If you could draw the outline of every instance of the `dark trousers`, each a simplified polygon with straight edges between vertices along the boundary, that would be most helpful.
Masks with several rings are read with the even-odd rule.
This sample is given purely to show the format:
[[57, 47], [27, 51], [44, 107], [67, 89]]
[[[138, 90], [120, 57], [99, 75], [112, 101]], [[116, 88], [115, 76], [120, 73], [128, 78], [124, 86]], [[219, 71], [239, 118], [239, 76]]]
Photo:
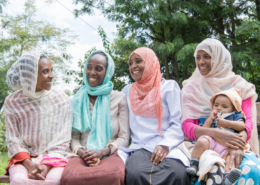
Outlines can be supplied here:
[[141, 150], [136, 151], [131, 154], [127, 160], [125, 165], [126, 169], [126, 185], [191, 185], [190, 178], [186, 172], [186, 168], [182, 162], [178, 159], [166, 158], [160, 163], [156, 166], [151, 163], [150, 158], [152, 153], [144, 149], [139, 149]]

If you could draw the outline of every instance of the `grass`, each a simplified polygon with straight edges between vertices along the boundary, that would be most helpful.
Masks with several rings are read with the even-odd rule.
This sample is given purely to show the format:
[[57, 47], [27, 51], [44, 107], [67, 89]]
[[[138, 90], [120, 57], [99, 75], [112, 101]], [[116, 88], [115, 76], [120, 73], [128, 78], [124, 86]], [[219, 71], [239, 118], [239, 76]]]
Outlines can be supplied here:
[[7, 153], [3, 152], [5, 153], [0, 153], [0, 175], [3, 175], [5, 172], [5, 168], [9, 163]]
[[[0, 175], [3, 175], [5, 172], [5, 167], [9, 164], [8, 159], [7, 153], [5, 151], [4, 153], [0, 153]], [[8, 185], [10, 184], [4, 183], [0, 184], [3, 185]]]

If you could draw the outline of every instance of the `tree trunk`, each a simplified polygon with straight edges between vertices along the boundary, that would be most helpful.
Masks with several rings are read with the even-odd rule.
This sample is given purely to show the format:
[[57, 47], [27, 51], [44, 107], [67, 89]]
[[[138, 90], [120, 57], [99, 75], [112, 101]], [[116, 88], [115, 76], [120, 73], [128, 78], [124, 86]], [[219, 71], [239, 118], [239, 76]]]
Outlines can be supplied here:
[[21, 57], [23, 51], [24, 45], [21, 45], [20, 52], [19, 58], [20, 57]]
[[260, 22], [260, 0], [255, 0], [256, 7], [257, 17]]
[[167, 56], [164, 57], [165, 67], [165, 78], [168, 79], [169, 79], [169, 69]]
[[[220, 41], [225, 45], [224, 39], [223, 37], [225, 36], [225, 32], [224, 21], [223, 15], [221, 15], [223, 12], [224, 7], [223, 6], [223, 1], [220, 1], [218, 9], [216, 9], [215, 13], [214, 11], [214, 16], [216, 20], [216, 24], [217, 22], [215, 29], [216, 30], [219, 35], [220, 33]], [[213, 25], [215, 24], [213, 21]]]
[[173, 63], [173, 67], [174, 67], [173, 71], [175, 76], [175, 79], [178, 83], [179, 81], [179, 74], [178, 65], [177, 61], [175, 57], [175, 55], [174, 53], [172, 59]]
[[232, 42], [232, 47], [235, 48], [237, 46], [235, 32], [236, 27], [235, 20], [235, 12], [233, 4], [233, 0], [230, 0], [230, 5], [229, 3], [230, 8], [234, 11], [230, 14], [230, 16], [232, 27], [231, 33], [230, 37]]
[[[183, 68], [183, 81], [189, 78], [188, 70], [187, 66], [184, 70]], [[182, 89], [182, 84], [181, 87]]]

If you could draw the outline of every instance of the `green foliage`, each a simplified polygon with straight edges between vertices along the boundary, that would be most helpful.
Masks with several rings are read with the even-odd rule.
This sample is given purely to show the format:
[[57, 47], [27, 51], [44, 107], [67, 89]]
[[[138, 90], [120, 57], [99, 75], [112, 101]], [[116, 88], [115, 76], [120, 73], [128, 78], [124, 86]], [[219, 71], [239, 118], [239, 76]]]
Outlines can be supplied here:
[[127, 68], [128, 57], [133, 50], [140, 46], [144, 46], [152, 48], [158, 56], [161, 66], [161, 71], [164, 77], [168, 79], [174, 79], [180, 84], [191, 75], [195, 68], [195, 64], [193, 55], [196, 45], [206, 38], [210, 37], [219, 39], [227, 48], [231, 52], [233, 61], [234, 72], [241, 75], [250, 82], [255, 84], [258, 93], [260, 93], [260, 78], [259, 69], [260, 61], [259, 52], [260, 48], [259, 41], [260, 1], [256, 0], [225, 1], [221, 0], [189, 0], [185, 1], [179, 0], [115, 0], [108, 3], [104, 0], [76, 0], [75, 3], [80, 3], [84, 6], [79, 10], [77, 10], [77, 14], [92, 13], [94, 7], [100, 9], [109, 20], [120, 22], [117, 26], [117, 37], [111, 45], [110, 52], [113, 53], [119, 72], [115, 72], [115, 76], [120, 79], [127, 78], [126, 82], [131, 82]]
[[5, 121], [4, 112], [0, 112], [0, 154], [1, 152], [5, 152], [7, 151], [5, 139], [5, 130], [6, 132]]
[[[5, 168], [9, 163], [8, 159], [9, 159], [6, 152], [2, 153], [0, 151], [0, 175], [3, 175], [5, 172]], [[0, 184], [3, 185], [5, 184]]]
[[236, 31], [237, 39], [237, 46], [232, 51], [234, 70], [248, 81], [252, 82], [254, 84], [259, 93], [260, 85], [260, 72], [259, 74], [260, 68], [260, 21], [256, 19], [245, 19], [241, 24], [241, 25], [237, 27]]
[[[56, 79], [62, 80], [60, 73], [63, 72], [67, 69], [71, 59], [71, 56], [67, 53], [67, 49], [70, 45], [74, 44], [73, 41], [76, 37], [70, 30], [57, 28], [46, 21], [36, 20], [35, 14], [36, 8], [33, 0], [27, 0], [24, 6], [24, 12], [21, 14], [16, 16], [4, 15], [0, 15], [3, 30], [3, 34], [0, 34], [0, 73], [1, 77], [0, 82], [1, 89], [0, 94], [0, 108], [2, 107], [5, 97], [12, 91], [5, 82], [5, 76], [7, 71], [10, 67], [19, 57], [23, 52], [31, 50], [46, 54], [51, 61], [55, 72]], [[67, 80], [66, 78], [63, 80]]]
[[0, 0], [0, 14], [3, 13], [3, 7], [7, 5], [8, 3], [8, 1], [6, 0]]

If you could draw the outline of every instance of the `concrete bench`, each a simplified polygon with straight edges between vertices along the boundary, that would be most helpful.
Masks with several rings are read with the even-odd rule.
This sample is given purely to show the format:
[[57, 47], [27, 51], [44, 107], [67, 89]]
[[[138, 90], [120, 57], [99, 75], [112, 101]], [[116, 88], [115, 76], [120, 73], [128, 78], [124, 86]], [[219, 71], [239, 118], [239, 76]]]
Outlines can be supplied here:
[[[260, 102], [258, 102], [256, 103], [257, 109], [257, 125], [260, 126]], [[9, 176], [4, 175], [0, 175], [0, 183], [9, 183]]]

